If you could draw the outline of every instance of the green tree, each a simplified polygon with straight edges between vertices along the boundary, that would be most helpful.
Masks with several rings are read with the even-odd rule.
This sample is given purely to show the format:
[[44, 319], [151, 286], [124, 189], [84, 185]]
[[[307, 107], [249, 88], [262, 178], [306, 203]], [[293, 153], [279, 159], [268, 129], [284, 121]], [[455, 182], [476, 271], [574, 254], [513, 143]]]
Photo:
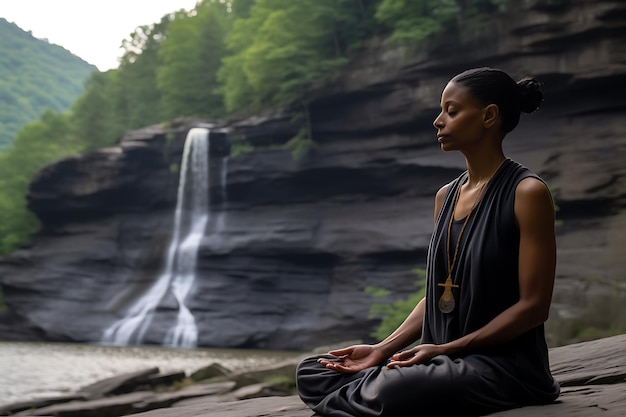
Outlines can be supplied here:
[[233, 29], [227, 38], [227, 44], [230, 54], [225, 58], [218, 74], [227, 109], [232, 112], [257, 110], [263, 107], [288, 104], [302, 97], [313, 84], [327, 78], [346, 63], [353, 46], [371, 34], [371, 18], [373, 7], [364, 7], [372, 2], [353, 0], [303, 0], [295, 2], [288, 0], [257, 0], [250, 9], [248, 17], [236, 19]]
[[159, 51], [161, 63], [157, 69], [157, 84], [161, 92], [162, 116], [169, 119], [184, 115], [213, 118], [223, 116], [225, 112], [222, 98], [217, 92], [218, 86], [217, 73], [225, 52], [224, 38], [230, 24], [230, 20], [224, 4], [206, 0], [197, 5], [194, 14], [178, 13], [168, 27], [168, 34]]
[[124, 108], [118, 105], [120, 98], [125, 96], [118, 81], [119, 73], [114, 71], [110, 71], [106, 73], [95, 73], [86, 84], [86, 90], [73, 105], [71, 110], [72, 132], [75, 137], [80, 138], [85, 149], [94, 149], [109, 146], [114, 143], [115, 139], [128, 128], [129, 122]]
[[442, 24], [452, 18], [459, 12], [460, 8], [456, 0], [382, 0], [378, 6], [376, 13], [377, 20], [388, 27], [392, 32], [392, 39], [401, 41], [412, 40], [421, 40], [439, 30]]
[[117, 75], [120, 86], [118, 100], [118, 110], [126, 114], [126, 129], [135, 129], [160, 122], [164, 120], [160, 111], [161, 93], [157, 85], [157, 71], [160, 64], [159, 57], [159, 52], [162, 43], [167, 37], [168, 26], [173, 15], [166, 15], [156, 24], [140, 26], [131, 34], [130, 38], [122, 43], [122, 47], [125, 51], [121, 59]]
[[381, 0], [377, 8], [375, 18], [392, 34], [391, 38], [398, 41], [419, 41], [439, 31], [447, 23], [453, 20], [472, 16], [489, 14], [506, 4], [509, 0]]
[[234, 17], [241, 18], [245, 18], [249, 17], [251, 7], [252, 7], [256, 0], [231, 0], [232, 8], [231, 12]]
[[26, 198], [29, 185], [33, 177], [45, 166], [61, 158], [81, 151], [83, 146], [72, 136], [68, 115], [60, 115], [49, 110], [43, 113], [39, 121], [28, 124], [19, 132], [16, 139], [8, 151], [0, 156], [0, 254], [8, 253], [29, 237], [37, 228], [39, 224], [37, 219], [27, 208], [27, 202]]

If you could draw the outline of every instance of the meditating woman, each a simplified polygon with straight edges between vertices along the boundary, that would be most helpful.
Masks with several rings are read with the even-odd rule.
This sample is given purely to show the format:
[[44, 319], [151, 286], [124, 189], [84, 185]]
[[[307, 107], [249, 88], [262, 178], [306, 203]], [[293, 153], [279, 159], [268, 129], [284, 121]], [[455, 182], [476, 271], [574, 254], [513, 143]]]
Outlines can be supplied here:
[[426, 295], [393, 333], [380, 343], [354, 345], [302, 360], [297, 369], [297, 387], [301, 399], [319, 415], [328, 417], [435, 416], [473, 416], [524, 406], [549, 403], [557, 398], [560, 390], [550, 371], [543, 325], [549, 314], [555, 275], [556, 253], [553, 200], [546, 183], [530, 170], [505, 156], [502, 147], [503, 138], [517, 126], [521, 112], [534, 112], [544, 98], [539, 84], [533, 77], [516, 81], [503, 71], [492, 68], [477, 68], [458, 74], [446, 85], [441, 97], [441, 112], [433, 122], [442, 151], [460, 151], [465, 157], [467, 170], [436, 193], [434, 215], [435, 225], [428, 252]]

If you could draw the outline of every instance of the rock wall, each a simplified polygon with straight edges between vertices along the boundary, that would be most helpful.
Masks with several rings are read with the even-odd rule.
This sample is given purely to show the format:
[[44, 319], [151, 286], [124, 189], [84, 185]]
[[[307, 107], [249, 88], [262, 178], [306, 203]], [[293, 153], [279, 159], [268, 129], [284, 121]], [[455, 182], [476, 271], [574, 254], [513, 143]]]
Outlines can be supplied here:
[[[418, 287], [414, 268], [423, 266], [432, 227], [434, 193], [465, 168], [461, 155], [440, 152], [431, 122], [438, 112], [440, 93], [450, 76], [469, 67], [488, 65], [505, 69], [517, 77], [531, 74], [544, 83], [546, 98], [540, 111], [522, 118], [519, 128], [505, 139], [506, 154], [534, 170], [550, 183], [559, 207], [557, 284], [548, 328], [551, 345], [575, 341], [586, 326], [609, 332], [626, 329], [626, 313], [620, 308], [626, 297], [625, 212], [626, 126], [623, 121], [626, 104], [626, 5], [621, 1], [540, 1], [513, 6], [487, 22], [460, 22], [440, 36], [413, 48], [395, 46], [385, 41], [375, 42], [345, 70], [312, 94], [309, 108], [316, 148], [298, 161], [281, 145], [297, 132], [287, 111], [222, 123], [239, 139], [255, 145], [258, 150], [228, 159], [227, 202], [219, 202], [217, 186], [212, 188], [213, 210], [199, 256], [196, 286], [189, 303], [200, 329], [199, 344], [205, 346], [301, 349], [342, 340], [368, 338], [378, 321], [369, 315], [371, 304], [401, 299]], [[31, 184], [29, 204], [44, 224], [27, 247], [18, 250], [0, 262], [0, 279], [8, 307], [0, 323], [0, 337], [98, 342], [104, 329], [122, 316], [132, 301], [147, 288], [160, 272], [172, 224], [178, 176], [173, 164], [179, 164], [185, 133], [192, 127], [206, 125], [207, 121], [181, 121], [167, 126], [153, 126], [126, 134], [116, 146], [65, 160], [45, 168]], [[177, 309], [172, 298], [166, 296], [147, 335], [146, 343], [161, 343]], [[375, 298], [364, 291], [368, 286], [391, 290], [387, 297]], [[213, 179], [222, 159], [212, 157]]]

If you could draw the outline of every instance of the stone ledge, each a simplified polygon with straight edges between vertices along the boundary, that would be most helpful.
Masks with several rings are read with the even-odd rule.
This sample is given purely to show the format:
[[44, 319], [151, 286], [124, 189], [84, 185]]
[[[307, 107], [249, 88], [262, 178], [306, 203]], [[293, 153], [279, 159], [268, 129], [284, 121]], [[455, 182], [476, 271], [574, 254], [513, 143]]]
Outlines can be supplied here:
[[[87, 396], [65, 397], [66, 403], [60, 401], [55, 404], [30, 402], [29, 409], [9, 405], [0, 409], [0, 415], [75, 417], [113, 417], [131, 415], [138, 417], [197, 417], [209, 415], [223, 417], [311, 417], [314, 413], [300, 401], [299, 397], [278, 384], [267, 382], [273, 378], [293, 378], [297, 359], [269, 368], [255, 369], [241, 373], [232, 373], [215, 363], [195, 372], [196, 377], [211, 375], [213, 379], [195, 382], [191, 385], [165, 392], [153, 391], [140, 391], [115, 395], [123, 385], [126, 392], [135, 381], [140, 386], [145, 386], [146, 375], [154, 374], [154, 369], [113, 377], [90, 386], [89, 393], [93, 396], [96, 391], [102, 398], [87, 400]], [[528, 416], [567, 417], [626, 416], [626, 334], [550, 349], [551, 370], [562, 387], [562, 394], [556, 402], [550, 405], [527, 407], [491, 414], [495, 417], [524, 417]]]

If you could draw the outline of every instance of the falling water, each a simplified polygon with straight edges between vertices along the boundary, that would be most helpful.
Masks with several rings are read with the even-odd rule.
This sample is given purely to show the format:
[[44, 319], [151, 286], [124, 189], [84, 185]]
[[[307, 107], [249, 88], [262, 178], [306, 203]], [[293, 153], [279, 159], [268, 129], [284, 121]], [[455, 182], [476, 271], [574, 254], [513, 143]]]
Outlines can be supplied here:
[[[154, 317], [155, 311], [169, 291], [175, 298], [178, 304], [177, 323], [167, 332], [164, 345], [176, 347], [195, 347], [197, 343], [197, 328], [194, 316], [185, 303], [187, 297], [193, 287], [198, 249], [209, 218], [209, 168], [208, 164], [209, 130], [204, 128], [193, 128], [188, 133], [184, 147], [180, 172], [177, 200], [172, 237], [167, 251], [165, 269], [153, 285], [133, 306], [125, 317], [112, 325], [104, 334], [103, 342], [121, 345], [141, 342]], [[221, 177], [222, 191], [225, 188]]]

